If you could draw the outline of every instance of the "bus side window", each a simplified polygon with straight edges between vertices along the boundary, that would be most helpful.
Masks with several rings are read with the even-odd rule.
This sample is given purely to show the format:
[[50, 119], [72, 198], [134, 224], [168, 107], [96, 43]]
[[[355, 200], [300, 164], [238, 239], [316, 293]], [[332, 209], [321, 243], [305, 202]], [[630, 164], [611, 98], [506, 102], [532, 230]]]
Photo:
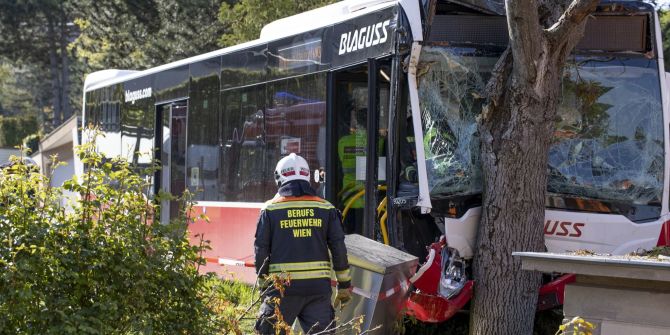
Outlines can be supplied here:
[[[267, 198], [272, 197], [276, 191], [276, 186], [272, 175], [277, 161], [290, 153], [297, 153], [306, 159], [312, 171], [325, 166], [325, 152], [318, 152], [325, 149], [326, 89], [326, 73], [319, 73], [286, 79], [269, 84], [268, 90], [270, 105], [266, 112], [265, 116], [267, 155], [266, 175], [265, 179], [268, 186], [266, 193]], [[311, 177], [311, 184], [318, 192], [320, 185]]]
[[262, 162], [264, 157], [263, 128], [264, 84], [260, 86], [226, 91], [222, 94], [223, 112], [223, 123], [222, 135], [223, 143], [221, 164], [220, 201], [263, 202], [265, 198], [261, 176], [263, 172]]

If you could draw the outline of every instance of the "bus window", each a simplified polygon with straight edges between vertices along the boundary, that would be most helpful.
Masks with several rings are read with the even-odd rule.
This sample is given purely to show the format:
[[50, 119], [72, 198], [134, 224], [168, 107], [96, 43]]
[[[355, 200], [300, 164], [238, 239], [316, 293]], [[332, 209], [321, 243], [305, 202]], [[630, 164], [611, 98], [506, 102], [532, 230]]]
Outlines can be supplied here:
[[467, 196], [480, 193], [482, 188], [482, 175], [479, 160], [479, 142], [476, 119], [481, 111], [481, 102], [478, 98], [498, 57], [497, 53], [491, 54], [472, 48], [457, 48], [429, 47], [422, 50], [421, 63], [423, 74], [419, 79], [419, 93], [424, 134], [424, 144], [428, 181], [431, 196]]
[[265, 106], [265, 85], [261, 85], [253, 87], [223, 91], [221, 100], [223, 108], [222, 117], [222, 140], [223, 144], [221, 164], [220, 193], [219, 200], [226, 201], [255, 202], [262, 202], [266, 198], [264, 182], [264, 131], [263, 110]]
[[[663, 192], [664, 150], [663, 118], [658, 65], [657, 60], [617, 56], [596, 56], [574, 55], [563, 76], [561, 101], [558, 108], [556, 128], [548, 155], [547, 207], [624, 214], [633, 221], [648, 221], [659, 217]], [[428, 47], [423, 49], [421, 57], [422, 75], [419, 79], [419, 91], [430, 197], [469, 197], [482, 193], [482, 176], [479, 161], [479, 140], [476, 127], [476, 117], [481, 111], [481, 102], [478, 98], [499, 55], [486, 49], [471, 47]]]
[[[177, 197], [181, 196], [185, 189], [184, 177], [185, 173], [186, 141], [186, 120], [188, 107], [186, 101], [182, 101], [169, 104], [157, 106], [157, 114], [159, 118], [159, 127], [157, 137], [155, 143], [160, 152], [161, 170], [157, 173], [158, 187], [164, 191], [168, 192]], [[178, 215], [180, 208], [179, 201], [169, 200], [164, 200], [162, 204], [161, 217], [161, 222], [166, 223]]]
[[[311, 169], [313, 170], [325, 167], [325, 131], [326, 109], [325, 97], [326, 93], [326, 73], [317, 73], [278, 81], [268, 84], [268, 90], [270, 105], [265, 114], [267, 164], [265, 177], [267, 188], [266, 197], [272, 197], [276, 190], [272, 173], [278, 160], [291, 153], [296, 153], [306, 159]], [[311, 184], [319, 192], [319, 184], [312, 177]]]
[[190, 100], [187, 133], [188, 137], [187, 174], [186, 182], [189, 190], [194, 196], [194, 200], [214, 201], [218, 200], [219, 178], [219, 173], [223, 143], [220, 139], [221, 115], [219, 107], [219, 100], [220, 88], [218, 72], [221, 66], [219, 57], [190, 65], [191, 82], [190, 87]]
[[416, 146], [411, 111], [411, 106], [407, 98], [407, 91], [405, 90], [401, 99], [406, 107], [405, 111], [399, 111], [399, 115], [405, 112], [404, 118], [401, 119], [399, 128], [400, 174], [398, 189], [398, 197], [415, 196], [419, 195], [417, 160]]
[[364, 162], [367, 156], [366, 150], [367, 136], [367, 76], [363, 68], [357, 71], [350, 71], [338, 74], [336, 93], [336, 102], [335, 112], [337, 116], [337, 121], [335, 136], [333, 140], [336, 146], [338, 165], [334, 172], [338, 174], [335, 179], [329, 179], [336, 185], [337, 193], [336, 206], [345, 212], [344, 221], [345, 233], [361, 233], [362, 229], [364, 213], [364, 197], [358, 194], [364, 190], [365, 172]]
[[659, 209], [645, 215], [636, 212], [634, 220], [645, 220], [659, 216], [663, 190], [664, 158], [664, 136], [662, 106], [657, 61], [639, 58], [576, 56], [574, 65], [567, 68], [563, 81], [563, 95], [558, 112], [559, 118], [554, 136], [555, 140], [549, 151], [549, 178], [548, 189], [550, 193], [576, 196], [590, 199], [607, 200], [646, 206], [655, 206]]
[[[377, 81], [377, 94], [378, 104], [375, 112], [369, 112], [368, 71], [367, 66], [361, 66], [341, 71], [336, 74], [335, 93], [335, 116], [336, 122], [333, 141], [337, 155], [336, 167], [333, 171], [335, 177], [327, 179], [336, 190], [335, 196], [332, 200], [343, 213], [345, 233], [353, 233], [362, 234], [365, 211], [365, 194], [366, 182], [373, 182], [381, 191], [386, 180], [386, 140], [388, 133], [388, 114], [390, 67], [383, 65], [379, 67], [379, 75]], [[376, 134], [377, 149], [378, 181], [369, 181], [367, 177], [368, 152], [367, 147], [370, 134]], [[378, 129], [368, 129], [368, 117], [376, 117], [378, 121]], [[384, 198], [383, 191], [377, 197], [378, 201]], [[376, 219], [372, 217], [370, 224]]]

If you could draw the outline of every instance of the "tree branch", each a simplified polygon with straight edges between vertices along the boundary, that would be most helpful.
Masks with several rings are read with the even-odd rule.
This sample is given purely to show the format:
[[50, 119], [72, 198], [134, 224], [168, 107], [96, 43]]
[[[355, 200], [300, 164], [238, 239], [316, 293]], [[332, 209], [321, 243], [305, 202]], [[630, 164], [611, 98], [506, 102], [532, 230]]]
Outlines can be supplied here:
[[543, 30], [539, 23], [538, 6], [536, 0], [505, 0], [506, 7], [511, 50], [512, 50], [515, 71], [520, 75], [520, 79], [534, 81], [537, 71], [537, 67], [535, 62], [541, 49], [541, 45], [543, 37]]
[[567, 9], [554, 25], [547, 30], [547, 35], [554, 45], [561, 44], [567, 39], [569, 39], [575, 31], [586, 18], [589, 15], [595, 10], [600, 0], [573, 0]]

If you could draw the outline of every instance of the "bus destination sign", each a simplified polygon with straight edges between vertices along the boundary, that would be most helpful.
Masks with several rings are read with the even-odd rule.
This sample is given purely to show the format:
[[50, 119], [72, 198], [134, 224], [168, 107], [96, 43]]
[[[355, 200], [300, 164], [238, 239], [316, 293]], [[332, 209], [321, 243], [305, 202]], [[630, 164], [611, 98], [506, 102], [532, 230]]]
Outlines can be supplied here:
[[280, 69], [289, 70], [316, 65], [321, 65], [322, 47], [322, 42], [320, 38], [308, 39], [302, 43], [284, 47], [277, 50], [278, 56], [278, 66]]

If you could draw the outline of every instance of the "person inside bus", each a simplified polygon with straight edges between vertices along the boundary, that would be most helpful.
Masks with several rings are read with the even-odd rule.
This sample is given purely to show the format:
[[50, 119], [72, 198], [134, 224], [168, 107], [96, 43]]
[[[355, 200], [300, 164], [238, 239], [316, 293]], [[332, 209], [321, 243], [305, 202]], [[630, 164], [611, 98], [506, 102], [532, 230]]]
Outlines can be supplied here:
[[[347, 214], [344, 218], [344, 228], [346, 234], [362, 234], [364, 213], [365, 167], [367, 159], [367, 129], [366, 131], [368, 109], [351, 107], [350, 111], [351, 119], [349, 134], [342, 136], [338, 142], [338, 155], [342, 168], [342, 188], [338, 194], [338, 198], [342, 209], [349, 207]], [[378, 142], [378, 154], [383, 156], [384, 142], [384, 136], [380, 136]]]
[[398, 196], [409, 196], [418, 194], [418, 178], [417, 161], [415, 141], [411, 115], [407, 117], [405, 131], [400, 137], [400, 162], [401, 166], [400, 177], [400, 182], [398, 192]]
[[338, 142], [338, 155], [342, 169], [342, 188], [338, 194], [342, 210], [349, 207], [348, 212], [343, 221], [345, 234], [362, 233], [362, 228], [364, 209], [364, 196], [355, 197], [365, 189], [364, 184], [364, 180], [357, 180], [356, 176], [357, 164], [366, 157], [367, 134], [366, 128], [367, 108], [358, 109], [352, 106], [349, 113], [351, 119], [349, 133], [341, 137]]

